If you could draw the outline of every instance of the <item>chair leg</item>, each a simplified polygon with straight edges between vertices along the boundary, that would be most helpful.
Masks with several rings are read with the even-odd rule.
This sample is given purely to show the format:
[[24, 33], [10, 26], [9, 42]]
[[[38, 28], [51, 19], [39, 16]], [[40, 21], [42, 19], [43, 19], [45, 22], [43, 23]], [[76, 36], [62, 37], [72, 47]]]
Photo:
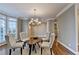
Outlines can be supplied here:
[[21, 49], [21, 56], [22, 54], [22, 47]]
[[23, 50], [24, 48], [25, 44], [24, 46], [23, 44]]
[[15, 48], [12, 50], [15, 51]]
[[9, 55], [11, 55], [11, 49], [9, 49]]
[[50, 52], [52, 56], [52, 48], [50, 48]]
[[35, 47], [34, 43], [32, 46], [32, 50], [34, 51]]
[[40, 47], [39, 43], [37, 43], [39, 47], [40, 49]]
[[36, 52], [34, 53], [37, 53], [36, 48], [36, 44], [33, 44], [32, 46], [32, 50]]
[[31, 51], [32, 45], [29, 45], [29, 55], [31, 55]]
[[41, 56], [42, 54], [42, 50], [43, 48], [41, 46]]
[[24, 42], [23, 46], [23, 50], [26, 45], [26, 42]]

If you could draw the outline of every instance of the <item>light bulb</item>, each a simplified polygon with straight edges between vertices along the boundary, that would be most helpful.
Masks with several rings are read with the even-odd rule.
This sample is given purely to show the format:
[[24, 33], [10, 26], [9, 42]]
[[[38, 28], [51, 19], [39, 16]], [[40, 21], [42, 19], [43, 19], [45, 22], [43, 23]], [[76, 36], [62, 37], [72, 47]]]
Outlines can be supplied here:
[[38, 24], [41, 24], [41, 22], [38, 22]]

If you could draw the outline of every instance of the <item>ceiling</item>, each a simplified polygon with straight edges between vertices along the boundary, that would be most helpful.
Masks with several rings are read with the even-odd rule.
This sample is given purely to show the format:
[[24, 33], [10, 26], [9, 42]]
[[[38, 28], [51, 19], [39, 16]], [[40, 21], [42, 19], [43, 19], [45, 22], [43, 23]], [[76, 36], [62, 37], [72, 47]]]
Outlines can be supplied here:
[[0, 3], [0, 10], [2, 14], [2, 11], [5, 15], [6, 14], [10, 16], [17, 17], [32, 17], [33, 15], [33, 9], [37, 9], [36, 14], [38, 17], [50, 18], [51, 16], [51, 18], [56, 16], [58, 12], [59, 13], [66, 5], [67, 7], [68, 3]]

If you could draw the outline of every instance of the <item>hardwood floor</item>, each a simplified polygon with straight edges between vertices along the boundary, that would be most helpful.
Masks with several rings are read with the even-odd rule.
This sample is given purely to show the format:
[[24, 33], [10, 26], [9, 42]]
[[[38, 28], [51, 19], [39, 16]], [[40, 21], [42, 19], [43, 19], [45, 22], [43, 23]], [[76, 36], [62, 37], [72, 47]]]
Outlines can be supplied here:
[[[74, 55], [74, 54], [63, 46], [59, 43], [56, 41], [55, 40], [53, 47], [53, 53], [56, 55]], [[3, 49], [7, 48], [6, 47], [6, 45], [2, 45], [4, 46], [0, 46], [0, 50]]]
[[56, 41], [55, 40], [53, 47], [53, 53], [56, 55], [76, 55], [70, 51], [66, 48]]

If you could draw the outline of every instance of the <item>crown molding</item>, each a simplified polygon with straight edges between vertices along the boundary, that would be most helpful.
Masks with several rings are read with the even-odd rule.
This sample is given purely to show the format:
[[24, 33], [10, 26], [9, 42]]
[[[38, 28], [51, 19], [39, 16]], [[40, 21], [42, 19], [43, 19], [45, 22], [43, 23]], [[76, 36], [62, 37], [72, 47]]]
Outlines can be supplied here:
[[56, 15], [55, 20], [57, 18], [67, 10], [75, 4], [73, 3], [71, 4], [69, 4], [65, 7]]

